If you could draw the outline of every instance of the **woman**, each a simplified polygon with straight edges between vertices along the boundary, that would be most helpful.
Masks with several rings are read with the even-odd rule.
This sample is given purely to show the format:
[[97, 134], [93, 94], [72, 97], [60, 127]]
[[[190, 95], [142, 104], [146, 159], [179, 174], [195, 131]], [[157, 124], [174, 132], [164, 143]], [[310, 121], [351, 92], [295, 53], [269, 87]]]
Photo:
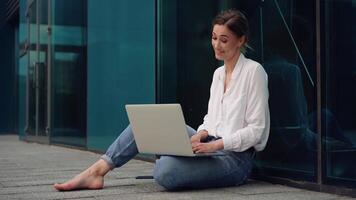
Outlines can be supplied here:
[[[191, 140], [193, 151], [197, 153], [213, 152], [219, 150], [224, 150], [227, 155], [198, 158], [194, 158], [171, 156], [162, 156], [156, 162], [153, 175], [156, 182], [169, 190], [175, 190], [187, 188], [195, 189], [200, 188], [232, 186], [244, 183], [248, 178], [250, 174], [255, 151], [263, 150], [267, 142], [269, 131], [269, 120], [267, 76], [264, 70], [260, 64], [245, 57], [240, 51], [245, 48], [248, 38], [248, 23], [246, 18], [241, 12], [234, 10], [229, 10], [219, 14], [213, 21], [212, 44], [216, 59], [224, 61], [224, 65], [216, 70], [213, 77], [207, 114], [204, 118], [203, 124], [199, 127], [197, 133], [193, 128], [187, 127]], [[66, 183], [53, 185], [56, 189], [61, 191], [79, 189], [103, 189], [104, 175], [112, 169], [123, 165], [135, 156], [138, 152], [130, 126], [128, 126], [113, 143], [99, 161]]]

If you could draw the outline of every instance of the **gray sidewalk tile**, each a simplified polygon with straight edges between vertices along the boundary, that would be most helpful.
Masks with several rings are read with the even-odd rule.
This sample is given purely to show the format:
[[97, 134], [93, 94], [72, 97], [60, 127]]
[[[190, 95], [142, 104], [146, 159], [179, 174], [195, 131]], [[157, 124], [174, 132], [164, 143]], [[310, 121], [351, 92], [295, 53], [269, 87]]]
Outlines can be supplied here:
[[175, 200], [184, 199], [225, 200], [229, 199], [240, 200], [286, 200], [300, 199], [303, 200], [346, 200], [352, 198], [330, 194], [315, 192], [253, 180], [251, 180], [245, 185], [238, 187], [172, 192], [168, 192], [162, 187], [157, 184], [151, 179], [135, 179], [136, 176], [143, 175], [151, 175], [154, 165], [152, 163], [136, 160], [131, 161], [121, 168], [113, 170], [106, 176], [104, 189], [100, 190], [70, 191], [72, 192], [57, 192], [53, 187], [54, 182], [62, 182], [71, 178], [99, 159], [100, 155], [95, 153], [62, 147], [23, 142], [18, 140], [18, 137], [14, 135], [0, 135], [0, 200], [13, 199], [30, 199], [39, 200], [76, 199], [80, 200], [99, 199], [99, 200], [122, 199], [128, 200], [133, 199], [144, 199], [151, 200], [170, 199]]

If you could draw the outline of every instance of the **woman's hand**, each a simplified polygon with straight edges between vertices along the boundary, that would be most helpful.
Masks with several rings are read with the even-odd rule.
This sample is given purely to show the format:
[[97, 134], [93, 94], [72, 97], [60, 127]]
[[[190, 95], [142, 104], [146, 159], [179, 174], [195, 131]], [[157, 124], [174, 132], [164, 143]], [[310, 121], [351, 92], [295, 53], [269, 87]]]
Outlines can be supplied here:
[[204, 153], [215, 152], [219, 150], [223, 149], [223, 140], [221, 139], [215, 141], [207, 143], [199, 143], [201, 142], [196, 143], [192, 143], [192, 149], [194, 153]]
[[201, 141], [202, 140], [203, 140], [208, 137], [208, 131], [204, 130], [200, 130], [199, 132], [191, 137], [191, 141], [192, 145], [194, 143], [200, 143]]

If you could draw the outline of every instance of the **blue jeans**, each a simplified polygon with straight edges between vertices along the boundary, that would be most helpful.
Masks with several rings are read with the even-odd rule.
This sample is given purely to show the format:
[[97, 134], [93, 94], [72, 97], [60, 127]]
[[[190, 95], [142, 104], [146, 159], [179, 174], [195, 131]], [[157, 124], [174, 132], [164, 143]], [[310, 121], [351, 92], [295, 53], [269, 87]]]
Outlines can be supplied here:
[[[254, 152], [253, 148], [251, 148], [244, 152], [238, 152], [226, 151], [224, 156], [198, 157], [163, 156], [162, 156], [157, 160], [154, 168], [153, 177], [157, 183], [169, 190], [190, 189], [196, 189], [218, 187], [234, 186], [242, 184], [248, 179], [252, 168], [252, 161], [254, 156]], [[107, 162], [111, 167], [112, 169], [123, 165], [139, 153], [134, 139], [131, 127], [129, 125], [111, 145], [106, 152], [101, 158]], [[196, 133], [196, 131], [187, 125], [187, 129], [190, 137]]]

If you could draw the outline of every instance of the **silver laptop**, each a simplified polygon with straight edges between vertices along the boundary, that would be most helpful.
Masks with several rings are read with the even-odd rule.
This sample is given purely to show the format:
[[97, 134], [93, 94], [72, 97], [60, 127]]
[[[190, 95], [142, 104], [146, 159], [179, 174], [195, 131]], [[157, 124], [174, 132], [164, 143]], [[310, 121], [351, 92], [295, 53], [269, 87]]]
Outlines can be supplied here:
[[137, 146], [140, 153], [164, 155], [186, 156], [190, 157], [201, 156], [226, 155], [220, 151], [212, 153], [196, 154], [192, 151], [192, 148], [181, 107], [179, 104], [144, 104], [140, 105], [126, 105], [126, 109]]

